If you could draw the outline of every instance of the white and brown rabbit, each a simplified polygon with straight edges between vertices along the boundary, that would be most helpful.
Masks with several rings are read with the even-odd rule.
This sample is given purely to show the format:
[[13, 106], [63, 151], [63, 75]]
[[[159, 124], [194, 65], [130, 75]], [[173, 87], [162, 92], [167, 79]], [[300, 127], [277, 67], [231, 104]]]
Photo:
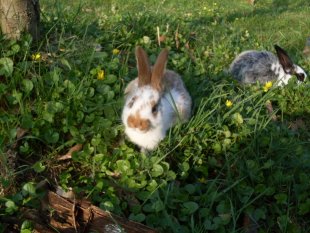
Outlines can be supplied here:
[[155, 149], [159, 143], [166, 135], [166, 131], [178, 121], [183, 122], [187, 121], [190, 117], [191, 113], [191, 97], [186, 89], [180, 76], [175, 72], [170, 70], [166, 70], [166, 65], [168, 57], [168, 49], [163, 49], [159, 55], [154, 66], [151, 67], [148, 56], [144, 50], [138, 46], [135, 51], [138, 71], [138, 77], [130, 82], [125, 89], [125, 105], [122, 114], [122, 121], [125, 126], [125, 132], [131, 141], [140, 147], [142, 151], [151, 151]]
[[258, 51], [252, 50], [243, 52], [236, 57], [230, 66], [229, 70], [232, 75], [240, 82], [246, 84], [256, 83], [257, 81], [261, 83], [265, 83], [269, 81], [275, 81], [277, 86], [282, 86], [286, 85], [291, 77], [296, 76], [299, 82], [304, 81], [307, 76], [304, 70], [299, 66], [293, 63], [286, 51], [277, 45], [274, 46], [277, 56], [272, 53], [268, 51]]

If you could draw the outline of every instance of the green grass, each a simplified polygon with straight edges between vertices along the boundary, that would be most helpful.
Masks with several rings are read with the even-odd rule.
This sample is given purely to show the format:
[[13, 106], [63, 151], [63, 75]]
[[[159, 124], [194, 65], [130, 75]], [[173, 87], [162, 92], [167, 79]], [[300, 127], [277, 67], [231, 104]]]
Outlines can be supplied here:
[[[42, 40], [36, 44], [26, 35], [19, 41], [8, 41], [0, 36], [0, 233], [12, 228], [6, 221], [10, 217], [22, 217], [22, 209], [37, 208], [42, 192], [35, 185], [46, 178], [52, 187], [59, 185], [66, 189], [71, 187], [79, 197], [88, 197], [96, 206], [155, 228], [160, 232], [244, 232], [244, 218], [250, 218], [260, 232], [307, 232], [310, 227], [309, 217], [310, 213], [310, 102], [309, 81], [297, 87], [294, 79], [283, 89], [274, 88], [264, 93], [262, 86], [240, 87], [225, 71], [237, 53], [247, 49], [267, 49], [273, 52], [273, 45], [278, 44], [287, 49], [292, 58], [306, 70], [310, 70], [309, 58], [303, 57], [302, 52], [306, 39], [310, 34], [310, 5], [308, 0], [258, 0], [255, 7], [242, 0], [184, 1], [121, 1], [51, 1], [41, 0]], [[120, 118], [123, 102], [123, 91], [126, 84], [137, 75], [134, 52], [135, 45], [142, 45], [154, 61], [161, 48], [168, 47], [170, 51], [168, 67], [181, 74], [193, 99], [193, 116], [189, 122], [172, 128], [157, 150], [147, 156], [139, 153], [139, 149], [126, 139]], [[62, 161], [57, 160], [76, 144], [83, 144], [82, 150], [74, 153], [71, 160]], [[272, 121], [265, 104], [271, 100], [278, 121]], [[159, 45], [157, 41], [157, 26], [166, 39]], [[97, 80], [97, 72], [104, 69], [105, 75], [104, 80]], [[34, 61], [31, 56], [36, 53], [41, 53], [41, 59]], [[230, 108], [225, 105], [226, 99], [234, 102]], [[30, 229], [32, 225], [25, 222], [23, 229]], [[113, 49], [121, 50], [119, 54], [113, 54]]]

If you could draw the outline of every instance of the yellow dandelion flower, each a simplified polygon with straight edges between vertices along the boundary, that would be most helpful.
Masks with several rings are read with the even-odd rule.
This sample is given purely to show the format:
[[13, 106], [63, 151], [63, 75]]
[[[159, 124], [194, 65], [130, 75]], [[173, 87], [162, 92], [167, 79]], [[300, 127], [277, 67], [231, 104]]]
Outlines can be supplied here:
[[268, 88], [271, 88], [273, 84], [271, 81], [267, 81], [269, 82], [266, 82], [265, 86]]
[[263, 88], [264, 92], [267, 92], [273, 85], [274, 84], [270, 81], [266, 82]]
[[118, 55], [120, 52], [120, 50], [118, 49], [113, 49], [112, 52], [113, 55]]
[[203, 177], [199, 178], [198, 177], [198, 181], [201, 183], [205, 183], [203, 184], [207, 183], [207, 180]]
[[97, 74], [97, 79], [99, 80], [103, 80], [104, 78], [104, 70], [99, 70]]
[[32, 54], [31, 58], [32, 56], [32, 60], [37, 61], [39, 61], [41, 58], [41, 54], [39, 53], [34, 53], [36, 54]]
[[226, 100], [225, 104], [227, 107], [231, 107], [233, 104], [231, 100]]

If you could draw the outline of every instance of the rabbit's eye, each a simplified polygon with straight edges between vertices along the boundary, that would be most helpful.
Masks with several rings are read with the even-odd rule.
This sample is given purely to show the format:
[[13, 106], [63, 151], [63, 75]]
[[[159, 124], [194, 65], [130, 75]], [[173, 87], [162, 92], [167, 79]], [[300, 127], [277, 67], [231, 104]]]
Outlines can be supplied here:
[[152, 114], [156, 115], [158, 111], [158, 104], [154, 104], [156, 105], [153, 105], [152, 110]]
[[305, 77], [306, 76], [302, 73], [296, 73], [296, 76], [299, 81], [304, 81]]

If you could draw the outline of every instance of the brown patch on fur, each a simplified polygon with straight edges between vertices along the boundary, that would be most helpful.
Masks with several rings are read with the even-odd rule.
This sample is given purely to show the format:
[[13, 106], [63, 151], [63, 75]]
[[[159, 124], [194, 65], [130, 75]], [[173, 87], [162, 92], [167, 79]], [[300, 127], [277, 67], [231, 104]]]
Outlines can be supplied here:
[[151, 84], [153, 88], [159, 91], [162, 91], [163, 89], [163, 83], [162, 79], [164, 78], [164, 74], [165, 72], [168, 55], [169, 51], [167, 49], [163, 49], [159, 55], [153, 68], [152, 73], [151, 80]]
[[147, 85], [151, 83], [151, 71], [149, 59], [145, 51], [139, 46], [137, 46], [136, 49], [136, 56], [138, 72], [138, 85], [139, 87]]
[[127, 122], [128, 126], [132, 128], [137, 128], [142, 131], [148, 131], [151, 125], [150, 120], [141, 118], [139, 114], [137, 112], [135, 116], [131, 115], [128, 117]]

